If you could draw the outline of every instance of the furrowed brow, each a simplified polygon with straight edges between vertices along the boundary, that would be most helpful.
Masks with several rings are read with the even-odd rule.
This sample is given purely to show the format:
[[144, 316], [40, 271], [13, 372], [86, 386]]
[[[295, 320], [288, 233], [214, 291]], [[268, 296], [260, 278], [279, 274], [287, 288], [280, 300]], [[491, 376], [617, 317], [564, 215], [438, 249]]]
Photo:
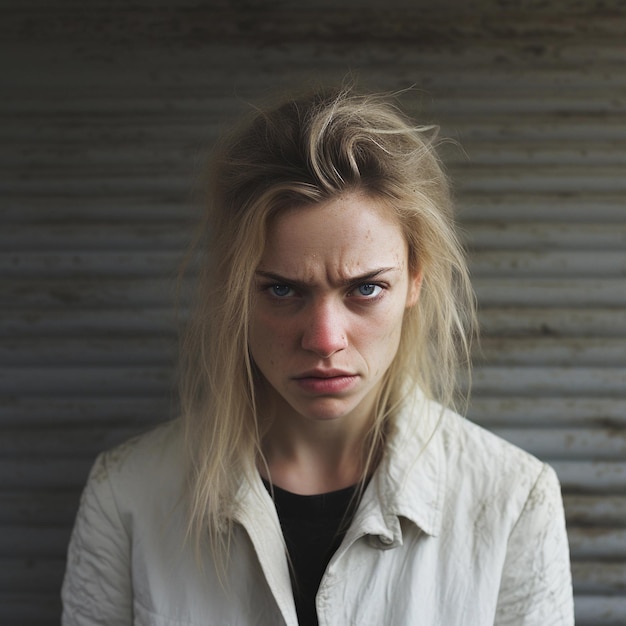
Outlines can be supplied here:
[[367, 282], [375, 279], [382, 274], [392, 271], [397, 271], [399, 268], [395, 266], [390, 266], [376, 269], [362, 274], [351, 277], [342, 278], [340, 282], [341, 286], [349, 286], [354, 284]]
[[302, 289], [308, 288], [308, 286], [305, 282], [290, 278], [282, 276], [278, 274], [261, 270], [257, 270], [255, 273], [256, 276], [264, 278], [277, 284], [288, 285], [296, 288], [301, 290]]
[[[398, 271], [400, 268], [396, 266], [390, 266], [377, 269], [358, 275], [342, 278], [339, 282], [339, 286], [349, 286], [358, 283], [362, 283], [376, 278], [382, 274], [392, 271]], [[261, 270], [257, 270], [255, 274], [278, 284], [284, 284], [292, 286], [299, 289], [303, 289], [310, 288], [310, 285], [303, 281], [287, 277], [271, 272]]]

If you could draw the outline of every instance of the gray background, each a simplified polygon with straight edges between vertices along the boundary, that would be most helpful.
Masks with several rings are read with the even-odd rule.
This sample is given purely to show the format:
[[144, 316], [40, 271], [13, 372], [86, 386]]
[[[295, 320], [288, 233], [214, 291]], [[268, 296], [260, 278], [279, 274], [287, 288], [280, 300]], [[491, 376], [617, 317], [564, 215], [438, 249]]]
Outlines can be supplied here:
[[60, 587], [68, 538], [82, 485], [97, 452], [176, 413], [174, 374], [177, 320], [174, 305], [177, 267], [198, 211], [194, 195], [204, 154], [221, 127], [258, 98], [292, 85], [339, 80], [351, 71], [364, 87], [392, 90], [416, 87], [401, 99], [421, 121], [437, 121], [463, 148], [446, 148], [481, 311], [483, 353], [476, 358], [475, 390], [469, 417], [554, 464], [563, 484], [572, 555], [578, 624], [625, 624], [626, 618], [626, 10], [623, 2], [442, 0], [435, 2], [387, 0], [297, 2], [4, 0], [0, 4], [0, 196], [0, 624], [58, 624]]

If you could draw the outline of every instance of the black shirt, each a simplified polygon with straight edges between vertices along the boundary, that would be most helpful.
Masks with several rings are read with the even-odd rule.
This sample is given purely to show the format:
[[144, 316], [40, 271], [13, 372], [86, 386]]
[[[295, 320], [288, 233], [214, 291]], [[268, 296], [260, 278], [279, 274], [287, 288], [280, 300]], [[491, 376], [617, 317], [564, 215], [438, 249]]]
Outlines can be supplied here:
[[[355, 495], [358, 487], [352, 486], [341, 490], [319, 495], [298, 495], [274, 486], [274, 500], [291, 562], [291, 575], [296, 609], [300, 626], [318, 626], [315, 602], [315, 596], [326, 568], [332, 556], [339, 546], [356, 510], [357, 501]], [[267, 489], [271, 494], [270, 484], [264, 481]]]

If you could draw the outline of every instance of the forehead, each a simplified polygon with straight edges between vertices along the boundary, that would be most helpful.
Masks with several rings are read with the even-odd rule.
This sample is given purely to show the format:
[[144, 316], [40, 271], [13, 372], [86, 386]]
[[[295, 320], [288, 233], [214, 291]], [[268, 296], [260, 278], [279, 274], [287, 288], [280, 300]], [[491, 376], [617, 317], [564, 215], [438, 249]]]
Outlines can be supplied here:
[[320, 265], [339, 273], [370, 269], [378, 264], [404, 265], [407, 254], [407, 246], [402, 230], [392, 209], [381, 200], [362, 194], [352, 193], [320, 204], [294, 207], [285, 211], [275, 218], [270, 225], [265, 249], [261, 263], [262, 269], [279, 270], [306, 270], [307, 266], [313, 270]]

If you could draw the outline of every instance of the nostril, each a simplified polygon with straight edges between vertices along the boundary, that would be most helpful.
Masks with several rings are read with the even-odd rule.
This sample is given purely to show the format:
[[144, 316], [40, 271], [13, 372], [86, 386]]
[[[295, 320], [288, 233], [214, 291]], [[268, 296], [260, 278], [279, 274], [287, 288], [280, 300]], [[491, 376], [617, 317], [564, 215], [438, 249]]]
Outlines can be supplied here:
[[322, 332], [311, 329], [311, 332], [305, 333], [302, 344], [303, 348], [314, 352], [323, 358], [327, 358], [336, 352], [343, 349], [348, 345], [344, 333], [334, 333]]
[[338, 351], [344, 349], [347, 345], [347, 340], [346, 335], [342, 328], [337, 324], [321, 322], [319, 320], [312, 322], [305, 330], [302, 343], [303, 348], [314, 352], [325, 359]]

